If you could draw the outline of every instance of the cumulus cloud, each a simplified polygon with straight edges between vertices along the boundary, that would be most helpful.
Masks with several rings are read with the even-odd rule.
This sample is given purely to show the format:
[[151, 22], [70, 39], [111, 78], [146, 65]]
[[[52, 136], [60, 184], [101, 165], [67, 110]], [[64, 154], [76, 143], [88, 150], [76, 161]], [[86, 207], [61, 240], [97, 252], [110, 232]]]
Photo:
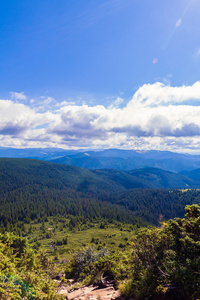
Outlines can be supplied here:
[[46, 113], [47, 114], [39, 114], [30, 109], [29, 107], [23, 104], [17, 103], [12, 102], [14, 101], [8, 100], [0, 100], [0, 134], [3, 135], [12, 135], [17, 136], [27, 131], [27, 130], [31, 130], [35, 127], [41, 124], [43, 124], [44, 120], [51, 120], [50, 116]]
[[151, 84], [145, 84], [137, 90], [127, 105], [120, 109], [123, 102], [123, 98], [118, 98], [107, 108], [102, 105], [93, 106], [83, 105], [77, 105], [63, 101], [59, 107], [53, 98], [42, 98], [43, 102], [48, 105], [54, 105], [55, 110], [38, 110], [36, 106], [35, 109], [21, 103], [16, 103], [11, 100], [0, 100], [0, 141], [2, 146], [20, 145], [22, 147], [48, 147], [77, 148], [82, 147], [86, 148], [111, 147], [142, 149], [164, 149], [180, 151], [183, 150], [188, 151], [197, 150], [200, 145], [200, 82], [197, 82], [190, 86], [173, 87], [169, 85], [158, 82]]
[[48, 133], [56, 134], [67, 137], [72, 137], [81, 139], [82, 138], [93, 138], [97, 137], [99, 138], [104, 137], [106, 133], [104, 129], [99, 127], [94, 127], [93, 123], [99, 116], [103, 115], [106, 109], [102, 106], [88, 107], [87, 105], [79, 106], [70, 106], [72, 105], [61, 108], [59, 112], [59, 116], [56, 122], [48, 129]]
[[171, 87], [173, 86], [162, 84], [164, 83], [157, 82], [153, 84], [145, 84], [137, 90], [129, 104], [129, 107], [136, 104], [142, 104], [145, 106], [173, 104], [183, 103], [189, 100], [198, 100], [200, 104], [200, 81], [195, 82], [192, 86], [188, 86], [184, 85], [179, 87]]

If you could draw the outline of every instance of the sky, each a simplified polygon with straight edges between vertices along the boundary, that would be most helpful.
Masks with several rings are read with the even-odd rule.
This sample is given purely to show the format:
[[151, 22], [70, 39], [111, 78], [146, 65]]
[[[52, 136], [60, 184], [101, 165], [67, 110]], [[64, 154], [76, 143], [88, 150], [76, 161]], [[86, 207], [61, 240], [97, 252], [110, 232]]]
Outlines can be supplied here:
[[55, 147], [66, 149], [102, 149], [113, 148], [143, 150], [165, 150], [189, 153], [200, 153], [200, 0], [83, 0], [0, 0], [0, 147], [26, 148]]

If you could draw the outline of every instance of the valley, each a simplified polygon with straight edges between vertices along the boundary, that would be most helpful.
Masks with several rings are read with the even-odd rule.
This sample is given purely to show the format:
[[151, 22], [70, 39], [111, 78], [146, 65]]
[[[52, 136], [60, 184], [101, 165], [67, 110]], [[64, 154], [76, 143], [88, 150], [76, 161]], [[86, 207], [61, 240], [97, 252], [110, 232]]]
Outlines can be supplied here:
[[[2, 262], [0, 273], [3, 279], [0, 295], [5, 300], [7, 289], [10, 299], [24, 299], [20, 295], [29, 299], [63, 299], [67, 297], [71, 299], [77, 295], [86, 299], [88, 292], [91, 297], [100, 297], [100, 291], [93, 292], [95, 285], [101, 286], [101, 278], [104, 274], [113, 285], [104, 287], [110, 297], [119, 297], [145, 299], [149, 299], [149, 295], [173, 298], [173, 286], [180, 294], [180, 299], [195, 299], [199, 293], [198, 286], [199, 282], [198, 269], [200, 253], [199, 242], [200, 195], [199, 170], [187, 171], [176, 173], [155, 168], [149, 168], [127, 171], [108, 169], [91, 170], [68, 165], [59, 164], [40, 160], [16, 158], [0, 158], [0, 255]], [[35, 278], [41, 271], [41, 276], [47, 276], [42, 286]], [[106, 297], [103, 288], [101, 298]], [[18, 262], [25, 256], [23, 264]], [[55, 278], [60, 278], [56, 283]], [[187, 213], [184, 219], [185, 209]]]

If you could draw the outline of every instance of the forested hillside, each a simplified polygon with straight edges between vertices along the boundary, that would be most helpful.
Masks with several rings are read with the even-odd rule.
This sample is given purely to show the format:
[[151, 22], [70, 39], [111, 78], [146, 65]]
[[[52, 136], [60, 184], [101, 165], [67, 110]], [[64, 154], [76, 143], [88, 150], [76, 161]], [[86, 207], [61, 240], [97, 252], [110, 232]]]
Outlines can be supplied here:
[[200, 204], [200, 190], [176, 190], [154, 189], [135, 189], [133, 190], [123, 191], [113, 194], [107, 195], [106, 193], [100, 197], [101, 199], [125, 207], [130, 211], [130, 210], [134, 212], [136, 216], [148, 222], [153, 224], [158, 225], [159, 219], [169, 219], [177, 217], [184, 217], [184, 209], [186, 205], [195, 203]]
[[17, 159], [0, 159], [0, 221], [1, 227], [5, 227], [9, 229], [11, 225], [21, 221], [25, 222], [29, 222], [36, 219], [40, 220], [46, 216], [61, 215], [68, 215], [76, 217], [77, 221], [82, 219], [86, 220], [87, 218], [91, 220], [102, 218], [111, 220], [128, 221], [131, 223], [137, 223], [137, 219], [133, 212], [126, 209], [110, 203], [103, 203], [97, 199], [97, 195], [103, 190], [111, 191], [123, 189], [113, 183], [107, 182], [99, 178], [88, 170], [69, 166], [64, 166], [35, 160]]
[[[117, 191], [134, 188], [192, 188], [200, 186], [200, 179], [196, 178], [194, 180], [183, 175], [153, 168], [147, 168], [125, 172], [117, 170], [112, 170], [108, 169], [102, 170], [90, 170], [67, 165], [68, 166], [43, 161], [24, 159], [19, 159], [1, 158], [0, 161], [0, 180], [1, 178], [0, 187], [2, 191], [9, 191], [30, 184], [38, 184], [52, 188], [60, 188], [67, 187], [68, 189], [72, 188], [75, 190], [82, 192], [90, 192], [97, 194], [103, 190], [112, 191]], [[6, 186], [4, 183], [5, 180]]]
[[[200, 191], [196, 189], [181, 189], [135, 188], [139, 186], [157, 187], [161, 186], [168, 187], [171, 183], [178, 184], [191, 182], [188, 177], [152, 168], [127, 172], [112, 170], [90, 170], [41, 161], [25, 159], [0, 159], [0, 231], [0, 256], [1, 260], [0, 273], [0, 298], [5, 299], [58, 299], [63, 299], [57, 292], [56, 284], [51, 277], [64, 272], [66, 278], [73, 278], [74, 282], [73, 288], [67, 284], [67, 280], [61, 279], [60, 285], [64, 284], [69, 290], [77, 288], [77, 286], [93, 284], [100, 285], [102, 274], [106, 275], [121, 292], [124, 297], [142, 299], [150, 299], [154, 296], [168, 296], [172, 299], [198, 299], [200, 293], [199, 286], [199, 223], [200, 213], [198, 205], [186, 206], [186, 219], [181, 219], [184, 215], [184, 207], [189, 204], [200, 204]], [[27, 237], [33, 248], [31, 248], [23, 237]], [[6, 232], [13, 232], [21, 236], [21, 238]], [[157, 227], [150, 226], [155, 223]], [[176, 219], [166, 221], [171, 218]]]
[[[104, 218], [111, 221], [116, 220], [121, 222], [136, 223], [148, 222], [157, 224], [161, 213], [166, 219], [178, 216], [183, 216], [184, 208], [185, 204], [199, 203], [199, 191], [185, 191], [159, 190], [154, 187], [169, 187], [173, 182], [176, 187], [183, 183], [185, 188], [185, 181], [190, 182], [191, 179], [168, 172], [156, 169], [146, 169], [137, 171], [127, 172], [112, 170], [89, 170], [72, 166], [66, 166], [42, 161], [23, 159], [0, 159], [0, 223], [1, 228], [8, 228], [18, 222], [30, 222], [30, 220], [42, 220], [45, 216], [62, 215], [67, 215], [75, 217], [74, 223], [88, 219], [93, 220]], [[136, 189], [141, 188], [150, 187], [154, 189]]]

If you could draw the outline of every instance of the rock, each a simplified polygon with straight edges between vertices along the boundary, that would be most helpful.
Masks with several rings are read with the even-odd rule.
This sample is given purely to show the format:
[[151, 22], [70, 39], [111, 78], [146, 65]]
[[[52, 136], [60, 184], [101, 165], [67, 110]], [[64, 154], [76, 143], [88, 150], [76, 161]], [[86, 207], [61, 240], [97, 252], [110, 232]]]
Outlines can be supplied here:
[[68, 299], [71, 300], [112, 300], [119, 299], [120, 295], [120, 294], [119, 290], [115, 290], [113, 286], [111, 286], [104, 288], [97, 288], [91, 285], [92, 286], [84, 287], [80, 288], [72, 292], [69, 292], [68, 295]]
[[58, 294], [63, 296], [67, 299], [69, 299], [68, 295], [68, 291], [66, 286], [61, 286], [58, 290], [57, 292]]

